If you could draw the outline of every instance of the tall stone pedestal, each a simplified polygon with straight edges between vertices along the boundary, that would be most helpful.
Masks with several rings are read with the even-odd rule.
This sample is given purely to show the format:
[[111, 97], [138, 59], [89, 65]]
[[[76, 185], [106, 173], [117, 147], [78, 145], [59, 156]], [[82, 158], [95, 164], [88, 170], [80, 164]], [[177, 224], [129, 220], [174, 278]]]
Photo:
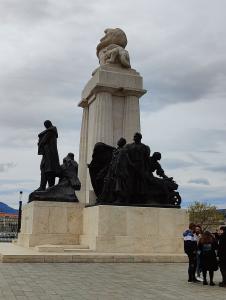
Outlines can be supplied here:
[[79, 237], [82, 232], [83, 205], [76, 203], [58, 202], [38, 201], [34, 201], [24, 206], [23, 205], [22, 218], [21, 231], [18, 237], [17, 244], [26, 247], [33, 247], [39, 245], [51, 244], [54, 245], [64, 245], [79, 244]]
[[110, 65], [100, 66], [94, 73], [93, 77], [89, 80], [82, 93], [82, 99], [78, 106], [83, 107], [83, 117], [81, 130], [79, 162], [79, 176], [82, 188], [79, 194], [79, 201], [92, 204], [95, 199], [95, 195], [91, 186], [86, 163], [90, 163], [94, 146], [96, 142], [102, 142], [116, 147], [117, 142], [120, 137], [125, 137], [128, 143], [132, 142], [132, 139], [135, 132], [140, 132], [140, 119], [139, 98], [146, 92], [143, 88], [143, 80], [139, 73], [132, 69], [127, 69], [123, 68], [118, 65]]
[[181, 209], [163, 208], [145, 207], [111, 206], [102, 205], [100, 206], [88, 207], [84, 209], [83, 220], [83, 234], [80, 238], [81, 244], [89, 245], [89, 248], [95, 250], [96, 252], [113, 253], [132, 253], [161, 254], [182, 255], [184, 251], [182, 233], [188, 227], [188, 216], [185, 210]]

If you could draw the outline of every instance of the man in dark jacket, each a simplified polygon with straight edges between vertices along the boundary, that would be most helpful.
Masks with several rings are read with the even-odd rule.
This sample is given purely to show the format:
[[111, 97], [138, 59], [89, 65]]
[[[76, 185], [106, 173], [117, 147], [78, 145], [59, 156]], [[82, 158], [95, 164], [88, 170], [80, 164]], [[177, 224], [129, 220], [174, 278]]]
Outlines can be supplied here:
[[59, 159], [57, 147], [57, 140], [58, 136], [57, 129], [56, 127], [52, 125], [51, 121], [47, 120], [44, 123], [46, 130], [42, 131], [38, 136], [39, 137], [38, 146], [38, 155], [42, 155], [42, 160], [40, 165], [41, 173], [41, 181], [39, 189], [37, 189], [41, 191], [46, 189], [47, 182], [49, 187], [53, 186], [55, 183], [55, 178], [59, 175], [60, 169]]
[[220, 227], [220, 231], [219, 244], [218, 249], [219, 263], [220, 269], [222, 276], [222, 282], [220, 283], [219, 284], [220, 287], [226, 287], [226, 226], [222, 226]]
[[190, 223], [189, 225], [189, 229], [188, 229], [183, 233], [184, 241], [184, 250], [187, 255], [189, 260], [188, 275], [188, 282], [196, 282], [198, 281], [195, 276], [196, 269], [197, 265], [197, 239], [195, 235], [194, 234], [196, 226], [194, 223]]

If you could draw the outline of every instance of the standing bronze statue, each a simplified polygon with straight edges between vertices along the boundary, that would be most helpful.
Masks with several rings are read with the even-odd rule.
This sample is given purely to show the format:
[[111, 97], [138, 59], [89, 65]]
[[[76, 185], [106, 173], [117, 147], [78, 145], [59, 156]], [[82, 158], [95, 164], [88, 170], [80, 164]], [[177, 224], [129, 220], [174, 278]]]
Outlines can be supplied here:
[[[51, 121], [47, 120], [43, 123], [46, 129], [38, 135], [39, 139], [38, 144], [38, 155], [42, 155], [42, 158], [40, 166], [41, 172], [41, 178], [40, 187], [30, 194], [28, 202], [37, 201], [46, 201], [69, 202], [79, 202], [75, 192], [81, 189], [81, 185], [80, 181], [78, 177], [78, 165], [74, 158], [74, 154], [70, 152], [63, 160], [63, 164], [60, 166], [57, 145], [57, 141], [58, 135], [56, 127], [52, 125]], [[58, 183], [55, 186], [55, 180], [57, 176], [59, 179]], [[46, 187], [48, 182], [48, 188]]]
[[148, 183], [147, 179], [148, 169], [148, 161], [150, 153], [150, 148], [146, 145], [142, 143], [141, 142], [142, 138], [142, 134], [138, 132], [134, 134], [134, 142], [130, 144], [127, 144], [126, 147], [130, 163], [129, 170], [129, 172], [131, 179], [130, 196], [131, 202], [138, 203], [141, 199], [145, 199], [148, 189]]
[[38, 135], [39, 139], [38, 144], [38, 155], [42, 155], [42, 158], [40, 166], [41, 172], [41, 179], [40, 186], [37, 190], [42, 191], [46, 189], [47, 182], [49, 187], [54, 186], [56, 177], [59, 176], [60, 168], [59, 158], [58, 154], [57, 145], [58, 132], [56, 127], [52, 125], [51, 121], [47, 120], [43, 123], [46, 129], [43, 131]]
[[112, 153], [112, 157], [109, 165], [108, 166], [108, 170], [105, 177], [103, 178], [102, 185], [101, 194], [98, 196], [97, 203], [115, 203], [113, 204], [122, 203], [126, 204], [129, 189], [128, 185], [129, 181], [128, 164], [127, 154], [125, 150], [126, 141], [124, 138], [120, 138], [117, 143], [118, 147], [114, 149]]

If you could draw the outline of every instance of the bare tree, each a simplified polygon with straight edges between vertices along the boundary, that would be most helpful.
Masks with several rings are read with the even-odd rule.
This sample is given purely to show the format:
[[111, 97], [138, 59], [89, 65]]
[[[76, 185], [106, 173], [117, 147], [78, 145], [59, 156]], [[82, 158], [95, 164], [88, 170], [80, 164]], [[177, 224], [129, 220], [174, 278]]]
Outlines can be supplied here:
[[209, 230], [224, 223], [224, 215], [218, 211], [216, 206], [207, 203], [203, 203], [198, 201], [196, 201], [188, 207], [188, 210], [190, 222], [201, 225], [203, 230]]

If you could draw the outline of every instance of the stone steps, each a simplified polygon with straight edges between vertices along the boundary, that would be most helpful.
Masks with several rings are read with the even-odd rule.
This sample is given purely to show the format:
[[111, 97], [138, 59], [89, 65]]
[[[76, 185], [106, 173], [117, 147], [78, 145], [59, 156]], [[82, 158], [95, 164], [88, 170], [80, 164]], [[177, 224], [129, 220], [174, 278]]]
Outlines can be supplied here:
[[[40, 252], [33, 248], [27, 248], [11, 244], [13, 243], [0, 243], [0, 262], [5, 263], [70, 263], [154, 263], [158, 262], [165, 263], [178, 263], [187, 262], [187, 257], [185, 254], [171, 253], [123, 253], [105, 253], [92, 251], [88, 249], [78, 249], [74, 252]], [[81, 247], [79, 244], [75, 246]]]
[[45, 245], [40, 245], [35, 247], [35, 250], [39, 252], [52, 252], [56, 253], [73, 252], [89, 252], [91, 251], [88, 246], [84, 245], [79, 245], [81, 244], [75, 245], [52, 245], [49, 244]]

